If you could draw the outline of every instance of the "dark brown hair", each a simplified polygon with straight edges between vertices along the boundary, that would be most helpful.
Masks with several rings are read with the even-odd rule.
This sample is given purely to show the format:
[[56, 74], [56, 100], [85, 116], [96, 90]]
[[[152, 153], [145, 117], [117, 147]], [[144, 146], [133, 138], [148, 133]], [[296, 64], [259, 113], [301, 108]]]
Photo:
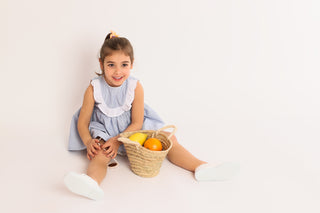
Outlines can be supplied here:
[[[107, 56], [111, 55], [113, 51], [121, 51], [126, 55], [130, 57], [131, 63], [133, 63], [134, 59], [134, 55], [133, 48], [129, 40], [123, 37], [114, 37], [110, 38], [112, 33], [109, 33], [105, 39], [105, 40], [100, 50], [100, 59], [103, 65], [106, 56]], [[104, 70], [102, 70], [102, 73], [97, 75], [104, 75]]]

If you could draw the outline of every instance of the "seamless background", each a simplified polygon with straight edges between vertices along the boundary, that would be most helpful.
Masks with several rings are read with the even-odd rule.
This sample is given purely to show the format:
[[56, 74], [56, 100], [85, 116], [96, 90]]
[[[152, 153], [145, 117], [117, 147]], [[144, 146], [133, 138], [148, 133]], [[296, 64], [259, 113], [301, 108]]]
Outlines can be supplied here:
[[[86, 212], [90, 211], [137, 212], [176, 212], [319, 212], [320, 186], [319, 146], [320, 112], [319, 84], [320, 30], [320, 3], [315, 0], [212, 0], [185, 1], [175, 0], [149, 1], [145, 0], [93, 1], [69, 1], [12, 0], [0, 2], [1, 29], [0, 68], [1, 81], [0, 134], [1, 138], [0, 161], [0, 188], [1, 208], [7, 212]], [[99, 71], [98, 52], [105, 36], [111, 29], [130, 40], [135, 50], [135, 62], [132, 74], [140, 79], [145, 89], [145, 99], [163, 118], [169, 124], [175, 124], [178, 128], [177, 136], [182, 144], [199, 158], [212, 162], [219, 161], [235, 161], [241, 164], [241, 172], [233, 181], [197, 183], [192, 174], [174, 166], [165, 160], [159, 175], [151, 179], [140, 178], [131, 172], [127, 158], [119, 158], [120, 166], [114, 170], [110, 170], [102, 186], [106, 193], [104, 201], [95, 202], [72, 195], [62, 185], [63, 175], [69, 171], [84, 172], [87, 164], [84, 153], [67, 152], [67, 144], [70, 121], [73, 114], [81, 105], [84, 91], [92, 77]]]

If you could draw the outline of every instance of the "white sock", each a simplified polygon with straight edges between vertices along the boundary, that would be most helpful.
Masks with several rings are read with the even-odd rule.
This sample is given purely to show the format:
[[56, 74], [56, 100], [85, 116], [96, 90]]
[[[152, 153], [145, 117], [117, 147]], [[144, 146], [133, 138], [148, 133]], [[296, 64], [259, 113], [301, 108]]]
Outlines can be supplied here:
[[69, 172], [64, 178], [64, 182], [67, 188], [72, 192], [76, 194], [81, 195], [94, 200], [98, 200], [102, 198], [103, 198], [104, 194], [103, 190], [99, 187], [98, 183], [86, 174], [77, 174], [73, 172]]
[[195, 177], [197, 181], [221, 181], [230, 179], [236, 175], [239, 171], [240, 168], [238, 164], [230, 162], [226, 162], [218, 165], [208, 164], [203, 164], [197, 167], [195, 171]]

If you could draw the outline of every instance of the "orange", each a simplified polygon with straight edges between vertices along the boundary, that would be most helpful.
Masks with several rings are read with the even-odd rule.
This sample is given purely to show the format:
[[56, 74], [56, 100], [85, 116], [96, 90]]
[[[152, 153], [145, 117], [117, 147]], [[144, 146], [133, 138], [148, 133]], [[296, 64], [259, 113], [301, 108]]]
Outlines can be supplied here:
[[161, 140], [159, 140], [156, 138], [149, 138], [149, 139], [145, 141], [144, 146], [144, 147], [153, 151], [161, 151], [162, 149], [162, 145], [160, 141]]

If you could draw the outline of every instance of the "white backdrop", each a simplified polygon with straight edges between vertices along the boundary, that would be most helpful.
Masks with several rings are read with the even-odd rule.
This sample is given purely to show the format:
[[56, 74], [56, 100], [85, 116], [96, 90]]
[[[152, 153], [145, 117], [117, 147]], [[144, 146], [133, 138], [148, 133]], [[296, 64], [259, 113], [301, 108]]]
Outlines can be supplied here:
[[[145, 90], [145, 99], [168, 123], [178, 125], [178, 135], [182, 143], [195, 154], [209, 160], [228, 159], [241, 161], [261, 159], [267, 167], [268, 158], [286, 156], [294, 164], [298, 164], [307, 170], [319, 174], [320, 110], [319, 58], [320, 54], [320, 3], [315, 0], [223, 0], [204, 0], [190, 1], [174, 0], [150, 1], [144, 0], [94, 1], [73, 1], [11, 0], [1, 2], [1, 85], [0, 133], [4, 149], [12, 141], [19, 147], [34, 147], [34, 151], [38, 153], [41, 146], [50, 147], [53, 140], [61, 148], [66, 149], [70, 120], [73, 114], [81, 105], [83, 94], [95, 72], [99, 70], [98, 59], [98, 51], [107, 33], [112, 30], [129, 39], [134, 47], [136, 59], [132, 73], [141, 80]], [[1, 164], [5, 167], [7, 161], [2, 155]]]

